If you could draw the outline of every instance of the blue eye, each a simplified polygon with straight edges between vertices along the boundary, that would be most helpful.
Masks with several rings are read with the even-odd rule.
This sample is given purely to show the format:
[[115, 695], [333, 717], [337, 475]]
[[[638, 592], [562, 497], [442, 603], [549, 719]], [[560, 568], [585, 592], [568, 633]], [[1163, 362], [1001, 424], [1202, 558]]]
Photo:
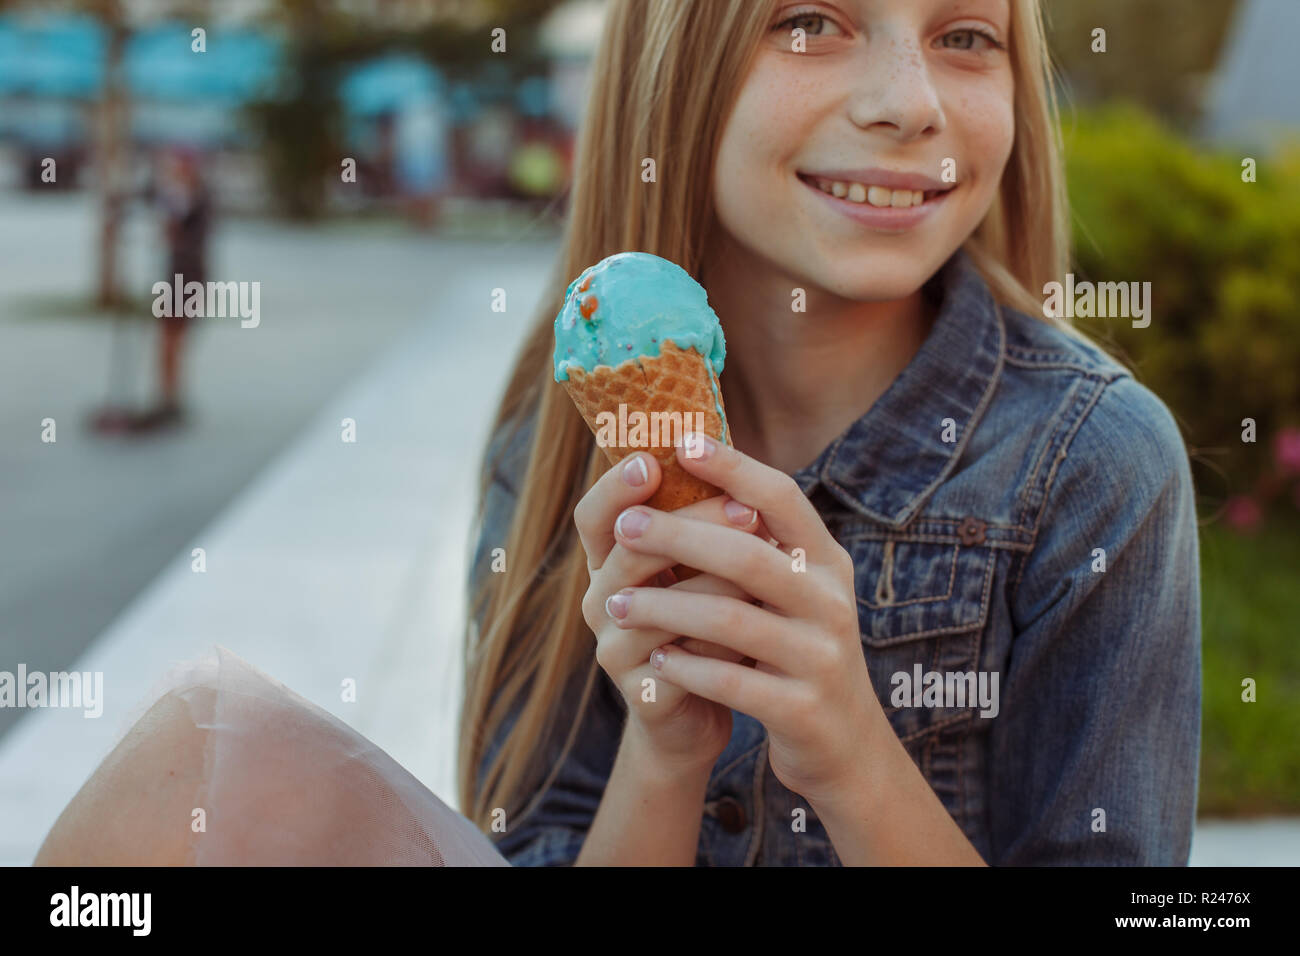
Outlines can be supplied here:
[[1003, 45], [996, 40], [992, 35], [982, 30], [971, 28], [962, 28], [948, 33], [939, 38], [939, 45], [945, 49], [970, 50], [1003, 49]]
[[[797, 12], [779, 23], [774, 27], [774, 31], [791, 32], [797, 28], [802, 28], [807, 36], [830, 35], [824, 32], [826, 27], [834, 27], [836, 33], [840, 32], [831, 19], [826, 15], [811, 11]], [[814, 29], [818, 25], [821, 29]]]

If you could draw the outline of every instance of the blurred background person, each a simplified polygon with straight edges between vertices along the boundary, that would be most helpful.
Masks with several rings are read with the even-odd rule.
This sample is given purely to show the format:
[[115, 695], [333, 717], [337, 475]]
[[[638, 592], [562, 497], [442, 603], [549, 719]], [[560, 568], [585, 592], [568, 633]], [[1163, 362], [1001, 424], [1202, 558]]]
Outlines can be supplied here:
[[[208, 261], [209, 236], [212, 222], [212, 202], [203, 174], [199, 154], [191, 149], [173, 147], [162, 151], [154, 194], [161, 211], [161, 220], [168, 261], [166, 281], [179, 283], [183, 289], [190, 282], [206, 283], [209, 274]], [[132, 424], [133, 430], [144, 431], [181, 423], [183, 416], [182, 393], [182, 354], [191, 318], [169, 297], [167, 312], [160, 319], [157, 364], [159, 397], [156, 404], [139, 415]]]

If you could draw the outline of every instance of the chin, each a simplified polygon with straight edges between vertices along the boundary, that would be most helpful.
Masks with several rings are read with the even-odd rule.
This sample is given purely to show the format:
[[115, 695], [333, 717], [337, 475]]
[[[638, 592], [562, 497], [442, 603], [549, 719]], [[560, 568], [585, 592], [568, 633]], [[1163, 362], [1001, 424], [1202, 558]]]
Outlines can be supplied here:
[[875, 253], [855, 256], [829, 272], [823, 262], [810, 273], [820, 287], [845, 299], [866, 302], [883, 302], [900, 300], [915, 294], [938, 269], [942, 262], [920, 261], [915, 257], [902, 252], [883, 254]]

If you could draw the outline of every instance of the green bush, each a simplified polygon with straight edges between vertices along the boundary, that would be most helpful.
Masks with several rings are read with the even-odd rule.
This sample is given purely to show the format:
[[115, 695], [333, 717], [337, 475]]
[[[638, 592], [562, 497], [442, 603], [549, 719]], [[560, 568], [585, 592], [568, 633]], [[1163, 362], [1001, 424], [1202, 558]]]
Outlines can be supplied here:
[[[1176, 135], [1136, 108], [1121, 106], [1068, 115], [1063, 124], [1076, 256], [1075, 275], [1095, 281], [1151, 281], [1151, 325], [1135, 330], [1128, 319], [1076, 319], [1079, 327], [1111, 348], [1173, 411], [1193, 452], [1198, 489], [1216, 506], [1231, 494], [1248, 492], [1270, 468], [1273, 437], [1284, 427], [1300, 425], [1300, 169], [1300, 148], [1269, 155], [1246, 154], [1194, 144]], [[1257, 160], [1256, 183], [1243, 182], [1242, 160], [1248, 155]], [[1257, 442], [1243, 444], [1241, 420], [1256, 420]]]
[[[1199, 811], [1206, 816], [1239, 816], [1300, 813], [1300, 650], [1293, 625], [1300, 613], [1300, 593], [1295, 586], [1296, 568], [1300, 566], [1300, 516], [1280, 514], [1258, 535], [1246, 537], [1219, 525], [1202, 529], [1201, 536], [1203, 661], [1202, 666], [1202, 739]], [[1255, 680], [1255, 702], [1242, 701], [1244, 678]]]

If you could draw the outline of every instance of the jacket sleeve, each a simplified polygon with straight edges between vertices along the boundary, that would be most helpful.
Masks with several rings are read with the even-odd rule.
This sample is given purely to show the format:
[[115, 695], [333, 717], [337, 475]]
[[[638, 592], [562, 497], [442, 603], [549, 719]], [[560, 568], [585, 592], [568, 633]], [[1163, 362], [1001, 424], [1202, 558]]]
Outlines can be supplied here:
[[1193, 485], [1186, 449], [1174, 419], [1159, 398], [1127, 375], [1106, 385], [1058, 463], [1033, 544], [1012, 587], [1011, 606], [1016, 628], [1007, 672], [1002, 679], [1004, 706], [991, 731], [990, 786], [991, 863], [1003, 865], [1099, 864], [1186, 865], [1195, 817], [1200, 737], [1200, 597], [1198, 537]]
[[529, 431], [525, 427], [514, 432], [508, 424], [492, 435], [485, 456], [484, 468], [489, 478], [485, 491], [470, 563], [468, 586], [469, 605], [476, 626], [481, 633], [482, 609], [474, 610], [472, 602], [485, 576], [491, 572], [495, 549], [504, 549], [517, 499], [518, 489], [528, 459]]
[[[499, 851], [516, 866], [571, 866], [578, 857], [602, 798], [621, 741], [624, 712], [621, 699], [604, 672], [599, 670], [574, 744], [562, 761], [553, 779], [516, 820], [508, 820], [505, 833], [491, 834]], [[572, 725], [586, 672], [576, 674], [565, 694], [566, 708], [549, 735], [547, 769], [553, 768], [560, 759], [560, 749]], [[514, 713], [502, 726], [513, 726]]]
[[[488, 833], [499, 851], [516, 866], [571, 866], [578, 856], [605, 789], [622, 735], [624, 712], [623, 700], [605, 673], [597, 667], [592, 690], [582, 715], [576, 713], [588, 672], [584, 668], [572, 675], [563, 693], [559, 717], [544, 734], [547, 756], [544, 762], [548, 773], [559, 766], [543, 793], [526, 796], [524, 812], [515, 819], [507, 819], [505, 833]], [[490, 573], [493, 548], [503, 547], [517, 499], [516, 485], [506, 475], [522, 475], [527, 462], [528, 437], [526, 428], [512, 438], [497, 435], [489, 447], [488, 462], [493, 471], [485, 499], [478, 540], [475, 547], [470, 582], [472, 595], [483, 575]], [[516, 720], [522, 701], [517, 701], [489, 743], [479, 767], [480, 781]], [[567, 755], [561, 751], [575, 720], [580, 720], [579, 731]], [[482, 614], [476, 619], [481, 630]]]

